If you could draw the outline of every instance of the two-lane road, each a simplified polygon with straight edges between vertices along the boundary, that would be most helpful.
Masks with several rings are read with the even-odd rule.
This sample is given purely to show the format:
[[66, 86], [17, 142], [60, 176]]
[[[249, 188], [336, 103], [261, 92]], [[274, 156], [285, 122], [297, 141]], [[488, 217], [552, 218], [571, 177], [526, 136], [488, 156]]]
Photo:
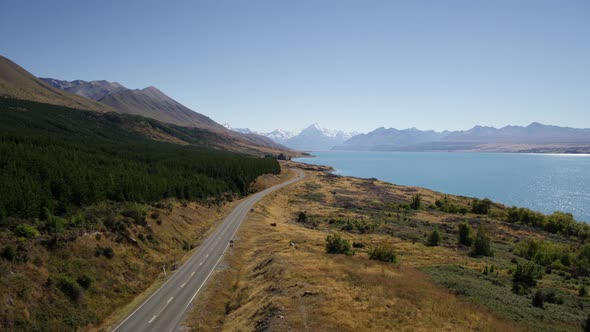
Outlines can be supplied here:
[[212, 273], [223, 256], [234, 235], [252, 207], [261, 199], [270, 193], [303, 178], [305, 173], [300, 170], [293, 170], [298, 174], [295, 178], [252, 195], [239, 204], [224, 220], [222, 224], [210, 235], [198, 249], [178, 271], [165, 282], [159, 289], [113, 330], [118, 332], [129, 331], [159, 331], [168, 332], [174, 330], [180, 322], [186, 310]]

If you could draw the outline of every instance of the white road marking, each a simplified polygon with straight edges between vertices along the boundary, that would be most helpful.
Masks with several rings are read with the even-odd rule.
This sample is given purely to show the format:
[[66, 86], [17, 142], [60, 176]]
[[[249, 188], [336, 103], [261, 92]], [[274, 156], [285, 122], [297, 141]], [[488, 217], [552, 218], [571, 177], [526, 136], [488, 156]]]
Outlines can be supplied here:
[[202, 266], [203, 262], [202, 262], [198, 265], [201, 266]]
[[206, 257], [207, 259], [209, 256], [209, 254], [207, 254]]
[[175, 297], [170, 297], [164, 307], [155, 315], [152, 318], [149, 322], [150, 324], [163, 312], [173, 299]]
[[189, 282], [187, 281], [191, 281], [189, 280], [194, 276], [195, 272], [192, 272], [190, 276], [181, 286], [181, 288], [185, 288], [183, 287]]

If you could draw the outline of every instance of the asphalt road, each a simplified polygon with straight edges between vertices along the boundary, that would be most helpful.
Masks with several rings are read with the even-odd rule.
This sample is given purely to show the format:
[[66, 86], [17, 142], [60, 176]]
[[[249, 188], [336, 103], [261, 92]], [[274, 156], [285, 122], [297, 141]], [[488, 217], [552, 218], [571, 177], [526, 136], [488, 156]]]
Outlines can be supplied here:
[[294, 170], [298, 174], [295, 178], [252, 195], [239, 204], [225, 219], [221, 225], [210, 235], [190, 258], [151, 296], [113, 330], [118, 332], [129, 331], [160, 331], [167, 332], [176, 330], [187, 309], [216, 267], [222, 257], [234, 235], [252, 207], [261, 199], [270, 193], [292, 183], [298, 181], [304, 177], [304, 171]]

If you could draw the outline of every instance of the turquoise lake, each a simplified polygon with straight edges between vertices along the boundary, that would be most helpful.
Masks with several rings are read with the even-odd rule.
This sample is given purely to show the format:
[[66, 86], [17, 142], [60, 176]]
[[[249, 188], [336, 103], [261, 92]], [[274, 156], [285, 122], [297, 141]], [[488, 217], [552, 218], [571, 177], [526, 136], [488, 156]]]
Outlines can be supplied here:
[[445, 193], [490, 199], [504, 204], [525, 207], [546, 213], [561, 211], [572, 213], [577, 220], [590, 222], [590, 155], [519, 154], [505, 153], [388, 152], [313, 152], [316, 158], [300, 158], [296, 160], [305, 163], [331, 166], [341, 175], [378, 179], [397, 184], [424, 187]]

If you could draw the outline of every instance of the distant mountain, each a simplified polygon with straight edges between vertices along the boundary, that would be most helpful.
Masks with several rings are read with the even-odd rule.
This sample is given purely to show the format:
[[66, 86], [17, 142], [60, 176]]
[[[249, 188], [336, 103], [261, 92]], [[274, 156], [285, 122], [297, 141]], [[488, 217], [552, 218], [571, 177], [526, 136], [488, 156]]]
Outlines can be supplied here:
[[341, 144], [353, 135], [340, 131], [330, 130], [322, 127], [316, 123], [304, 129], [298, 134], [288, 138], [286, 138], [282, 144], [286, 145], [288, 147], [299, 150], [324, 151], [331, 150], [333, 147]]
[[116, 82], [109, 82], [105, 80], [91, 81], [76, 80], [72, 81], [59, 80], [50, 78], [40, 78], [40, 79], [56, 88], [97, 101], [112, 93], [126, 90], [128, 89]]
[[227, 127], [235, 131], [245, 134], [255, 134], [267, 137], [268, 138], [277, 143], [292, 149], [308, 151], [326, 151], [331, 149], [335, 146], [341, 144], [348, 139], [355, 135], [357, 133], [347, 133], [343, 131], [332, 130], [321, 127], [319, 124], [315, 123], [304, 129], [297, 134], [291, 132], [278, 129], [268, 133], [259, 133], [246, 128], [232, 128], [228, 126]]
[[590, 129], [580, 129], [545, 125], [534, 122], [527, 126], [508, 126], [500, 128], [477, 126], [465, 131], [452, 131], [436, 132], [431, 130], [423, 131], [416, 129], [407, 129], [403, 130], [379, 128], [369, 133], [357, 135], [348, 140], [341, 145], [335, 147], [334, 150], [362, 151], [474, 151], [497, 152], [552, 152], [585, 153], [590, 151]]
[[382, 126], [369, 133], [356, 135], [346, 141], [341, 145], [334, 147], [334, 150], [398, 150], [411, 145], [429, 142], [438, 141], [444, 138], [449, 133], [445, 132], [441, 133], [430, 130], [428, 131], [423, 131], [413, 128], [401, 130], [391, 128], [387, 129]]
[[74, 108], [83, 109], [101, 112], [111, 112], [115, 110], [108, 106], [86, 98], [81, 96], [65, 92], [46, 83], [36, 77], [12, 61], [0, 55], [0, 96], [10, 97], [18, 99], [28, 100]]

